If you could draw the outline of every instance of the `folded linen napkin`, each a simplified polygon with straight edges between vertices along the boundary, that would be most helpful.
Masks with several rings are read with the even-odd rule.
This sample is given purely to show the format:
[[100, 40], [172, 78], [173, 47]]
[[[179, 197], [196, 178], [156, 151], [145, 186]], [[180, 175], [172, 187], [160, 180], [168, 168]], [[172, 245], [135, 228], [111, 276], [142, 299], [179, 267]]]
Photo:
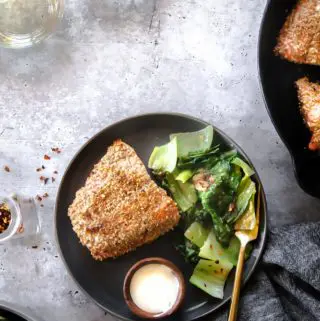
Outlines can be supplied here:
[[[238, 314], [238, 321], [320, 321], [320, 222], [316, 223], [306, 223], [276, 228], [272, 229], [269, 233], [267, 245], [262, 259], [256, 272], [254, 273], [247, 286], [242, 290]], [[228, 316], [229, 305], [213, 315], [206, 317], [204, 321], [226, 321]]]

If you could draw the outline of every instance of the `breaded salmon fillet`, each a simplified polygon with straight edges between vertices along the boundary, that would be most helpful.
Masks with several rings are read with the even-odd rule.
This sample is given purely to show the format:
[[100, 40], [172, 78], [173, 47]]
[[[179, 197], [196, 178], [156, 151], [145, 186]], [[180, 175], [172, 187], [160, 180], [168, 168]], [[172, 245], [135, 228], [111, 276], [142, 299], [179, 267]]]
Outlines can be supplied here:
[[68, 211], [74, 230], [83, 245], [87, 247], [96, 260], [100, 260], [117, 257], [135, 249], [140, 246], [156, 239], [176, 226], [180, 218], [179, 212], [175, 203], [162, 188], [158, 187], [150, 177], [144, 165], [133, 149], [128, 145], [120, 140], [116, 140], [108, 149], [107, 153], [94, 167], [84, 186], [76, 194], [75, 198]]
[[288, 17], [280, 32], [277, 45], [275, 49], [275, 53], [288, 60], [296, 63], [320, 65], [320, 0], [299, 0], [297, 4]]
[[307, 77], [305, 77], [298, 80], [296, 84], [298, 91], [298, 96], [300, 103], [300, 108], [304, 119], [312, 134], [311, 140], [309, 144], [309, 150], [320, 150], [320, 84], [310, 82]]

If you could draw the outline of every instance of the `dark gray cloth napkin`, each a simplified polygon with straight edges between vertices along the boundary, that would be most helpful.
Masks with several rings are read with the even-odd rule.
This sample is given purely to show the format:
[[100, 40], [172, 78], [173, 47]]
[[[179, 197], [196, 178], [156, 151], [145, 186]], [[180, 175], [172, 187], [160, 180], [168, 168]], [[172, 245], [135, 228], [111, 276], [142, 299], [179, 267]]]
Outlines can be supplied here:
[[[262, 261], [246, 287], [242, 290], [238, 316], [238, 321], [320, 321], [320, 222], [316, 223], [307, 223], [281, 227], [272, 229], [269, 233], [267, 245], [263, 257]], [[227, 321], [229, 305], [225, 308], [220, 310], [215, 314], [205, 318], [205, 321]]]

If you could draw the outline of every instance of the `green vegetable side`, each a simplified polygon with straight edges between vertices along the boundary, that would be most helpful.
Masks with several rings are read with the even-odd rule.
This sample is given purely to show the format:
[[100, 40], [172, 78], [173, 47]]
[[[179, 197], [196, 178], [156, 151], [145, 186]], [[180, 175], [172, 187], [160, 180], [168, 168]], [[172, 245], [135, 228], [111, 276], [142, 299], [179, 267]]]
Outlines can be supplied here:
[[[208, 126], [201, 130], [194, 132], [171, 134], [169, 142], [165, 145], [154, 148], [149, 160], [149, 166], [152, 170], [157, 180], [171, 195], [177, 204], [181, 214], [180, 226], [184, 232], [184, 240], [176, 247], [186, 260], [196, 266], [189, 282], [215, 298], [223, 298], [224, 285], [230, 271], [237, 263], [240, 246], [239, 240], [235, 236], [235, 231], [240, 229], [249, 230], [254, 228], [256, 223], [255, 208], [255, 199], [256, 187], [254, 182], [250, 178], [254, 173], [251, 167], [243, 160], [239, 156], [236, 150], [225, 150], [220, 146], [214, 143], [214, 131], [212, 126]], [[251, 247], [247, 247], [246, 257], [250, 257]]]

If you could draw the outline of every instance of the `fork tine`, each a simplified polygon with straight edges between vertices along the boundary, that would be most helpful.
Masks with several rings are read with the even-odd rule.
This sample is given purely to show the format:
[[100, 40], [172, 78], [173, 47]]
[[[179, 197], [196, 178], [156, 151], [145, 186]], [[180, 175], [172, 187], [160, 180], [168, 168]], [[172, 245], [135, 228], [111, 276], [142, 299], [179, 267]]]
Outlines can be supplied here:
[[257, 203], [256, 216], [257, 224], [259, 227], [260, 219], [260, 208], [261, 204], [260, 206], [261, 202], [261, 186], [259, 183], [258, 189], [258, 193], [257, 198], [258, 196]]
[[256, 226], [254, 230], [253, 231], [252, 236], [253, 238], [251, 239], [256, 239], [258, 235], [259, 230], [260, 216], [261, 198], [261, 186], [259, 183], [258, 189], [258, 193], [257, 197], [258, 197], [257, 201], [256, 214]]

